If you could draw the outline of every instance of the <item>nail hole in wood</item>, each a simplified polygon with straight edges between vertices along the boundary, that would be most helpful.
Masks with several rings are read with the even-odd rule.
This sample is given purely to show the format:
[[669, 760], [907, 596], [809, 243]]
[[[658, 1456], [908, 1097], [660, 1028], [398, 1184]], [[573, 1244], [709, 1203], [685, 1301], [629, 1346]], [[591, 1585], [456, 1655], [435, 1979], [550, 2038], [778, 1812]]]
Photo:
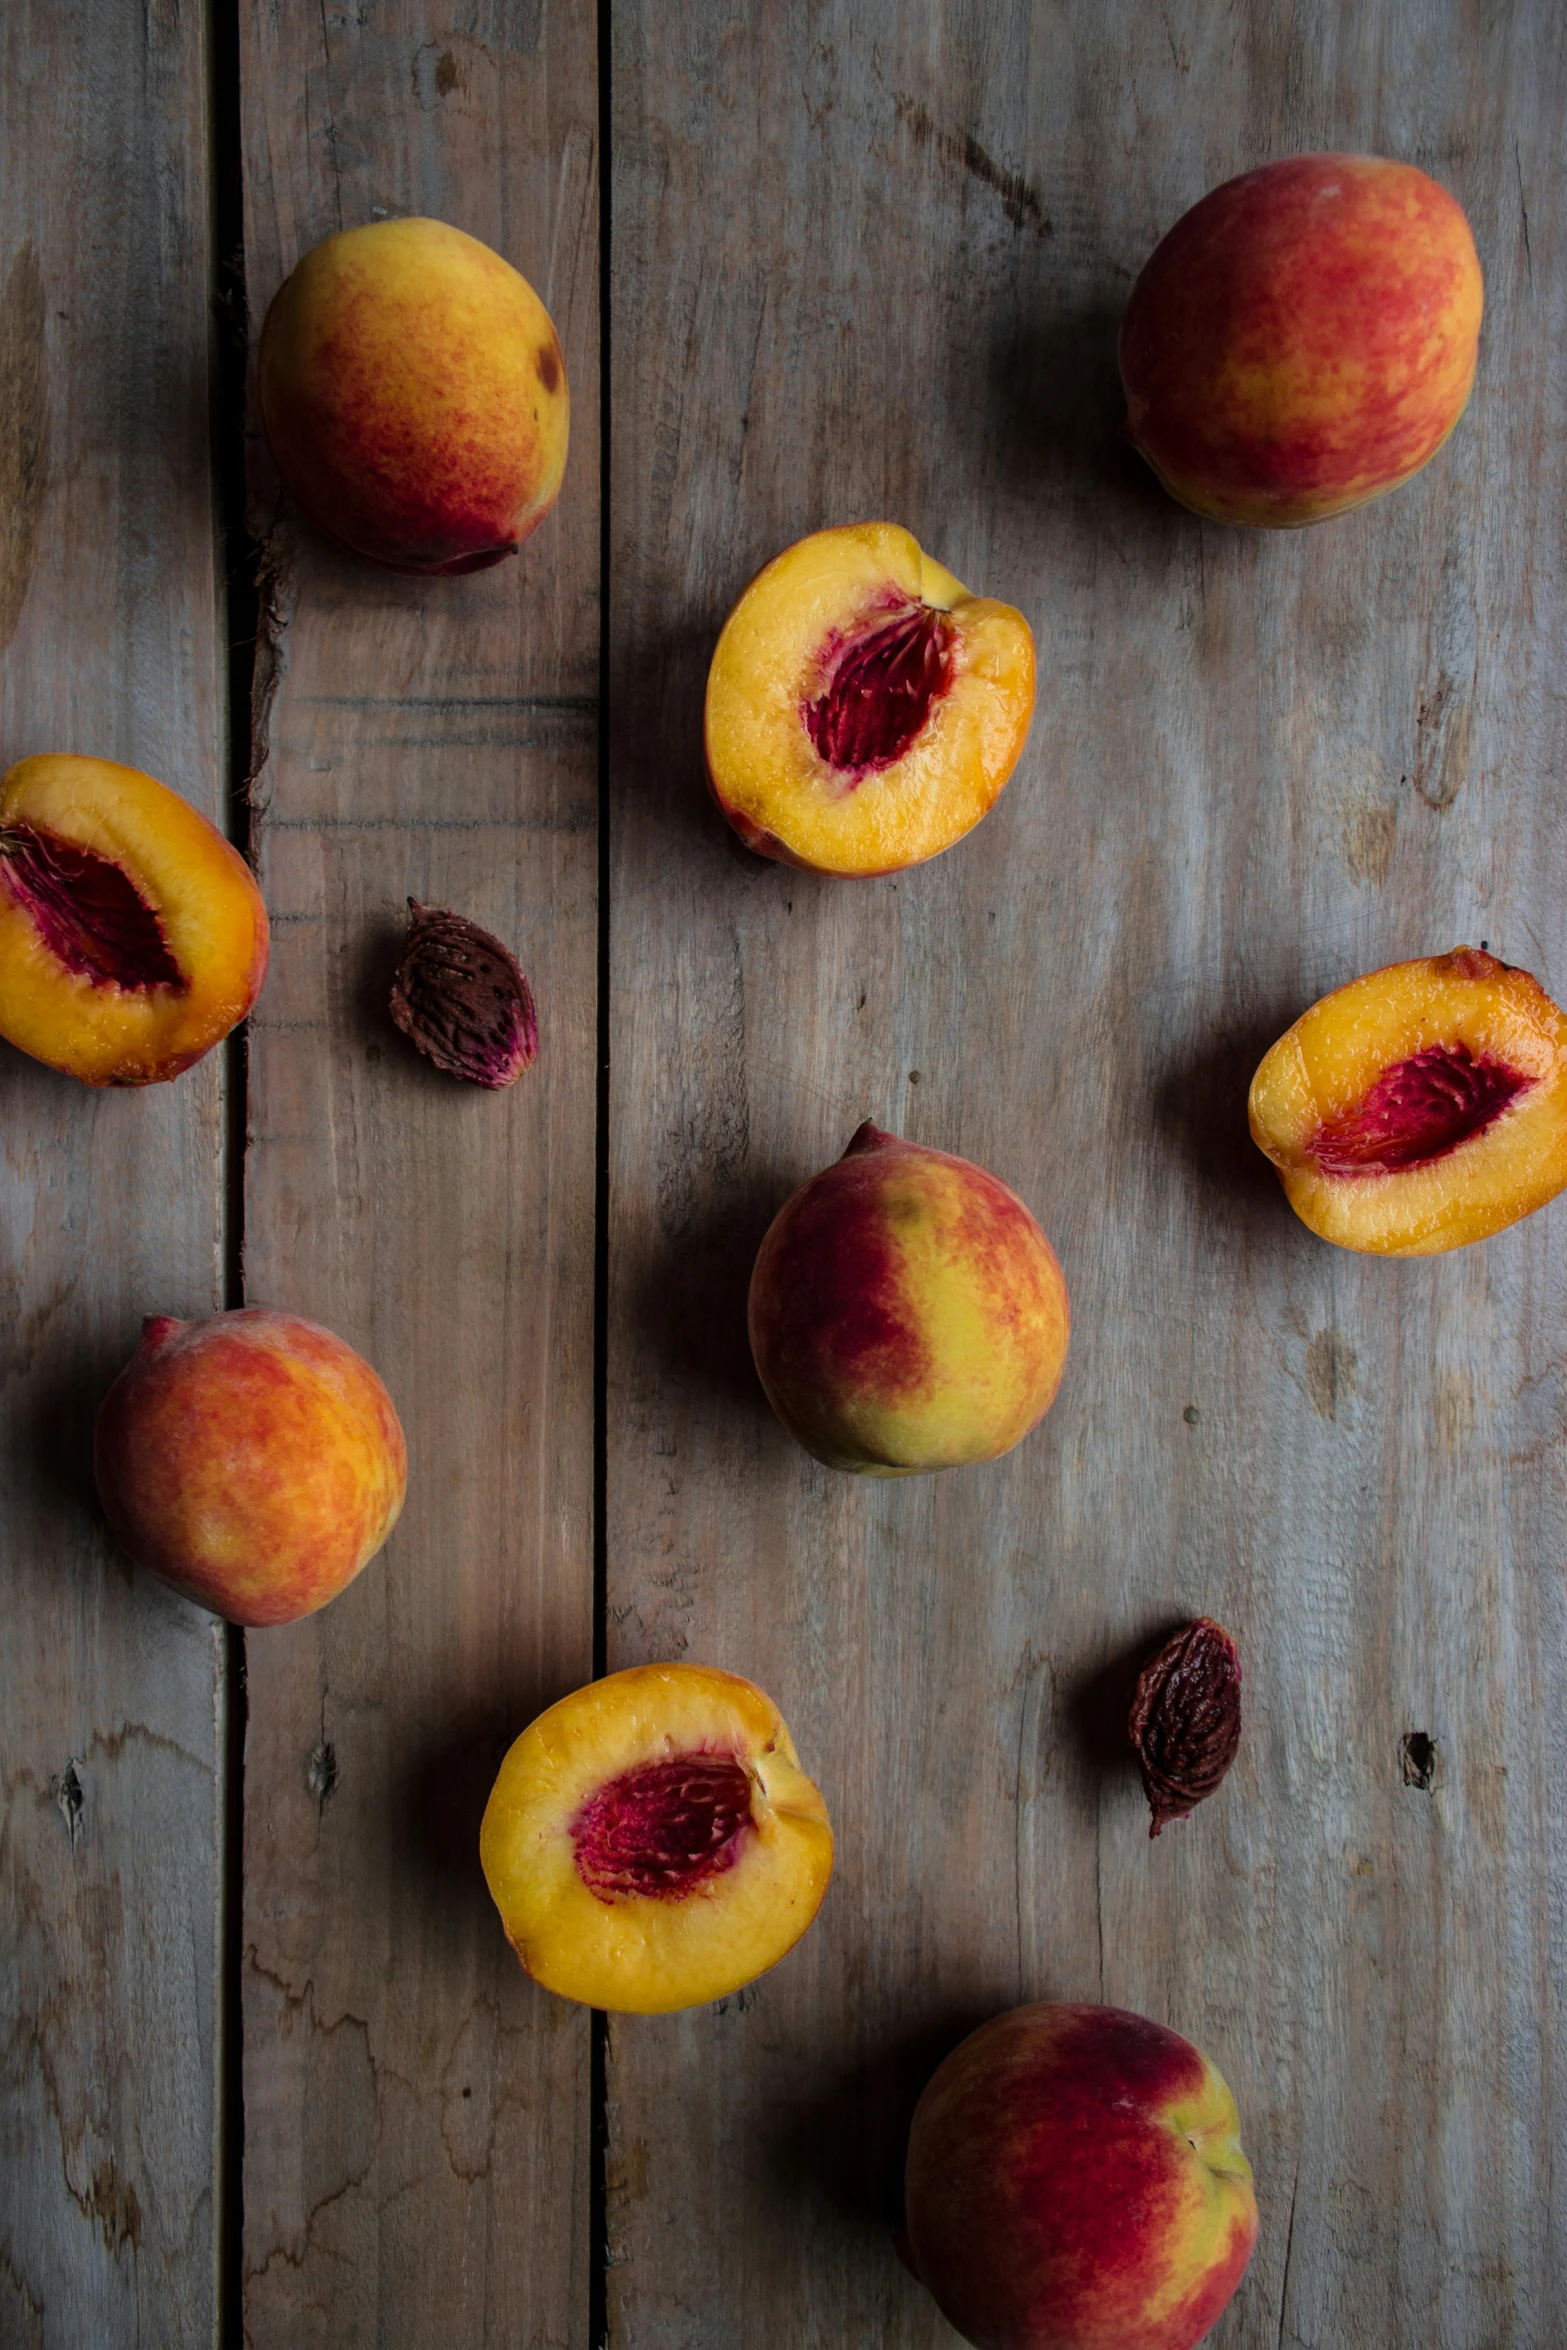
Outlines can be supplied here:
[[323, 1739], [313, 1750], [308, 1759], [306, 1770], [307, 1787], [319, 1810], [323, 1810], [335, 1790], [339, 1775], [339, 1767], [333, 1744]]
[[64, 1771], [54, 1785], [54, 1799], [66, 1824], [73, 1852], [76, 1846], [85, 1799], [84, 1792], [79, 1776], [78, 1758], [70, 1758]]

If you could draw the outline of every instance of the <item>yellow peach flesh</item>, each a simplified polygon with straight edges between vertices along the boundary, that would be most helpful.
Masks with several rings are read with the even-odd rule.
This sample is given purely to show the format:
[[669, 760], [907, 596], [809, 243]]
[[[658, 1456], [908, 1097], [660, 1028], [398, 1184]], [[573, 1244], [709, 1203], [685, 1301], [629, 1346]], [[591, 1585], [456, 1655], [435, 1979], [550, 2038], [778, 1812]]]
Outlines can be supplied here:
[[[1251, 1084], [1249, 1115], [1253, 1138], [1278, 1168], [1291, 1205], [1312, 1231], [1342, 1247], [1391, 1257], [1441, 1253], [1487, 1237], [1542, 1206], [1567, 1185], [1567, 1019], [1526, 971], [1510, 968], [1479, 949], [1385, 967], [1345, 985], [1311, 1007], [1265, 1056]], [[1421, 1163], [1344, 1174], [1322, 1165], [1320, 1138], [1353, 1114], [1384, 1076], [1437, 1047], [1458, 1047], [1473, 1065], [1504, 1067], [1524, 1082], [1513, 1098], [1474, 1134]]]
[[[481, 1863], [509, 1939], [529, 1976], [564, 1997], [618, 2012], [665, 2013], [724, 1997], [778, 1961], [804, 1933], [820, 1906], [832, 1870], [833, 1838], [820, 1793], [800, 1769], [789, 1733], [771, 1700], [744, 1678], [709, 1668], [669, 1664], [632, 1668], [593, 1683], [550, 1708], [512, 1745], [495, 1784], [481, 1828]], [[600, 1790], [649, 1765], [703, 1755], [731, 1757], [750, 1781], [750, 1815], [730, 1864], [676, 1897], [594, 1890], [582, 1875], [572, 1828]]]
[[[709, 781], [720, 807], [751, 846], [811, 869], [846, 875], [886, 874], [935, 855], [969, 832], [995, 802], [1022, 753], [1035, 701], [1034, 647], [1027, 624], [1012, 607], [970, 594], [897, 525], [868, 523], [817, 532], [773, 560], [747, 588], [726, 623], [711, 665], [706, 698], [705, 735]], [[816, 748], [801, 713], [824, 687], [824, 653], [900, 602], [946, 615], [952, 674], [911, 747], [889, 765], [853, 779], [834, 769]]]
[[197, 809], [151, 776], [106, 760], [46, 754], [22, 760], [0, 780], [0, 838], [17, 830], [68, 844], [117, 868], [155, 919], [183, 986], [122, 987], [65, 967], [0, 859], [0, 1033], [25, 1052], [90, 1084], [140, 1084], [174, 1077], [219, 1041], [251, 1008], [267, 968], [268, 924], [260, 893], [246, 862]]

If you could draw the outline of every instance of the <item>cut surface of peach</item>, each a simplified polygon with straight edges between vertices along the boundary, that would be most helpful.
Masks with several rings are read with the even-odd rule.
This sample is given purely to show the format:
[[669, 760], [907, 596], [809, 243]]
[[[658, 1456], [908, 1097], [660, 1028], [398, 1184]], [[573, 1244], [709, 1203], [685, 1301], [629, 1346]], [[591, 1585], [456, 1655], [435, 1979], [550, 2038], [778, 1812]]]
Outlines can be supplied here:
[[1346, 1248], [1396, 1257], [1440, 1253], [1486, 1237], [1525, 1217], [1567, 1187], [1567, 1019], [1528, 972], [1507, 966], [1484, 950], [1461, 948], [1449, 954], [1396, 964], [1354, 980], [1313, 1005], [1265, 1055], [1249, 1092], [1252, 1137], [1279, 1169], [1290, 1204], [1314, 1232]]
[[1014, 608], [968, 592], [899, 526], [877, 522], [821, 530], [776, 557], [746, 589], [725, 624], [709, 669], [704, 740], [711, 790], [733, 827], [758, 852], [813, 870], [842, 875], [884, 875], [936, 855], [975, 826], [998, 798], [1023, 749], [1036, 695], [1034, 645], [1027, 623]]
[[719, 1669], [675, 1663], [630, 1668], [590, 1684], [558, 1702], [522, 1733], [505, 1758], [483, 1817], [481, 1862], [507, 1934], [527, 1974], [561, 1996], [614, 2012], [658, 2013], [704, 2004], [740, 1988], [782, 1957], [811, 1925], [832, 1874], [833, 1839], [822, 1797], [802, 1770], [779, 1710], [752, 1682]]
[[197, 809], [153, 777], [107, 760], [48, 754], [22, 760], [0, 780], [0, 1034], [27, 1053], [91, 1084], [135, 1085], [172, 1078], [197, 1060], [246, 1016], [260, 988], [268, 959], [268, 921], [257, 884], [241, 856]]

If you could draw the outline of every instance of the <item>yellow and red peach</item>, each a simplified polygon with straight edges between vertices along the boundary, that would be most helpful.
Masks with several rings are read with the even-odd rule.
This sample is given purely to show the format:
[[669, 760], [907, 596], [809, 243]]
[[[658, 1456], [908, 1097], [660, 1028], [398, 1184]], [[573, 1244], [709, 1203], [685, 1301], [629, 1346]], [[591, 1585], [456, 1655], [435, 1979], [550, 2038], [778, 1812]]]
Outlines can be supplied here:
[[752, 581], [727, 619], [711, 663], [705, 706], [706, 761], [711, 791], [729, 822], [753, 850], [808, 869], [838, 875], [884, 875], [936, 855], [975, 826], [998, 798], [1022, 753], [1036, 697], [1034, 647], [1026, 620], [1006, 604], [972, 596], [897, 525], [869, 523], [819, 531], [779, 555]]
[[481, 1864], [507, 1934], [526, 1973], [562, 1997], [612, 2011], [658, 2014], [728, 1996], [785, 1956], [815, 1919], [832, 1871], [833, 1839], [822, 1797], [801, 1769], [788, 1731], [774, 1703], [749, 1680], [717, 1669], [676, 1663], [630, 1668], [594, 1682], [553, 1705], [519, 1737], [504, 1760], [483, 1818]]
[[260, 990], [268, 960], [268, 923], [260, 892], [244, 859], [191, 803], [150, 776], [110, 761], [43, 754], [24, 759], [0, 778], [0, 1035], [28, 1054], [92, 1085], [137, 1085], [171, 1079], [198, 1060], [246, 1016]]
[[1342, 986], [1307, 1010], [1265, 1056], [1250, 1085], [1249, 1114], [1252, 1137], [1279, 1170], [1290, 1205], [1314, 1233], [1346, 1248], [1390, 1257], [1442, 1253], [1492, 1235], [1545, 1204], [1567, 1185], [1567, 1019], [1528, 972], [1505, 965], [1484, 950], [1464, 949], [1385, 967]]
[[308, 519], [349, 550], [401, 572], [442, 575], [482, 569], [513, 553], [553, 506], [566, 468], [569, 398], [563, 354], [550, 315], [530, 285], [507, 261], [470, 235], [439, 221], [406, 217], [330, 235], [301, 259], [268, 308], [258, 351], [258, 407], [266, 439], [285, 483]]
[[1467, 403], [1475, 371], [1484, 289], [1473, 237], [1460, 205], [1415, 167], [1371, 156], [1301, 155], [1264, 166], [1218, 187], [1182, 216], [1153, 253], [1133, 287], [1119, 338], [1130, 438], [1174, 497], [1200, 515], [1227, 522], [1284, 528], [1314, 522], [1357, 506], [1407, 480], [1441, 448]]
[[837, 1161], [789, 1198], [763, 1240], [749, 1287], [749, 1333], [760, 1380], [781, 1421], [810, 1452], [827, 1465], [887, 1477], [992, 1459], [1017, 1443], [1049, 1409], [1059, 1385], [1069, 1341], [1070, 1310], [1061, 1266], [1024, 1203], [992, 1174], [954, 1155], [908, 1143], [865, 1122]]
[[250, 1306], [187, 1323], [165, 1315], [147, 1319], [138, 1351], [104, 1398], [96, 1427], [95, 1466], [99, 1495], [114, 1533], [137, 1562], [233, 1623], [255, 1626], [278, 1624], [312, 1613], [339, 1593], [380, 1548], [403, 1506], [407, 1460], [403, 1431], [385, 1387], [367, 1362], [333, 1333], [293, 1314]]
[[1214, 2066], [1180, 2035], [1128, 2011], [1097, 2005], [1041, 2003], [1011, 2011], [980, 2027], [945, 2060], [926, 2087], [914, 2115], [905, 2171], [908, 2260], [952, 2326], [979, 2350], [1190, 2350], [1216, 2322], [1241, 2280], [1257, 2235], [1258, 2213], [1234, 2100]]

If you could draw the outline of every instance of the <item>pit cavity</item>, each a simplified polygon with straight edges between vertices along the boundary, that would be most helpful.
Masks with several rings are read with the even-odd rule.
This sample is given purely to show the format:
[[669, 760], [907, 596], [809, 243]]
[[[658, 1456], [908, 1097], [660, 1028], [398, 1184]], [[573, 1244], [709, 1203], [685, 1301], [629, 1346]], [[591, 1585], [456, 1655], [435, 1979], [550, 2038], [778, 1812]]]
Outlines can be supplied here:
[[17, 824], [0, 829], [0, 861], [12, 894], [28, 911], [45, 945], [68, 970], [95, 983], [130, 991], [162, 986], [183, 993], [188, 984], [166, 944], [158, 918], [120, 866], [76, 844], [28, 825]]
[[1383, 1072], [1358, 1105], [1323, 1126], [1310, 1150], [1318, 1165], [1329, 1175], [1349, 1177], [1407, 1170], [1441, 1158], [1488, 1127], [1510, 1103], [1532, 1087], [1535, 1079], [1484, 1052], [1477, 1060], [1462, 1042], [1431, 1046]]
[[821, 665], [829, 678], [824, 693], [804, 707], [804, 723], [817, 752], [828, 765], [857, 781], [902, 759], [923, 730], [932, 706], [951, 687], [953, 626], [946, 613], [920, 602], [900, 607], [829, 650]]
[[582, 1806], [570, 1824], [578, 1873], [588, 1888], [603, 1900], [625, 1893], [676, 1901], [734, 1865], [752, 1821], [751, 1776], [732, 1754], [694, 1752], [636, 1766], [600, 1787]]

